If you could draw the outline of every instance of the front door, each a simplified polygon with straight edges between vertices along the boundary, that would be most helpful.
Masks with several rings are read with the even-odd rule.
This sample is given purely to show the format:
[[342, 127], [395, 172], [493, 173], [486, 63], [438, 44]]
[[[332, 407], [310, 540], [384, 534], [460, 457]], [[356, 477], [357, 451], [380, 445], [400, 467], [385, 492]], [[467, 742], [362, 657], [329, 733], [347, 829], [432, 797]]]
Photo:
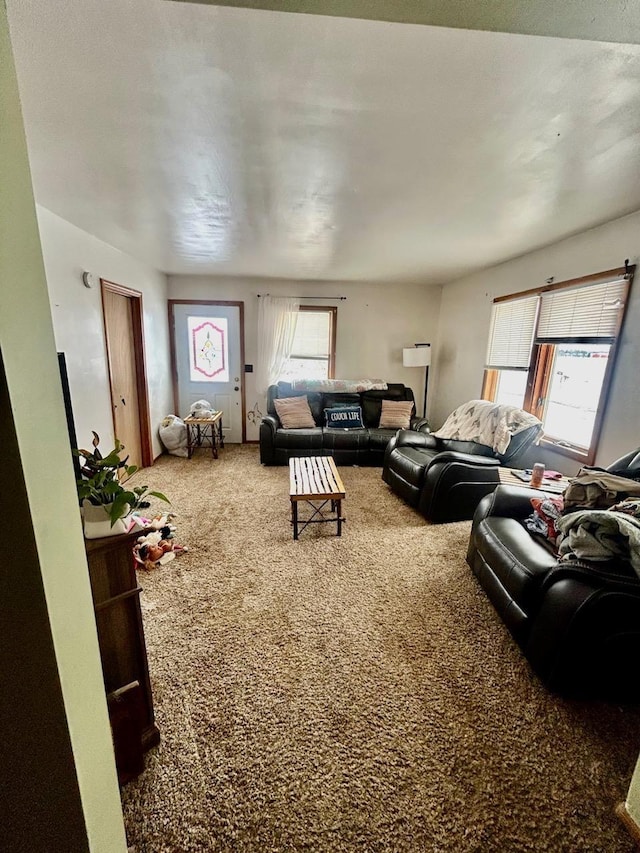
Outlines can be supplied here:
[[243, 392], [243, 364], [242, 327], [243, 303], [188, 302], [169, 300], [170, 311], [177, 414], [184, 419], [189, 413], [192, 405], [198, 400], [206, 399], [214, 409], [223, 412], [223, 431], [225, 443], [240, 443], [244, 441]]

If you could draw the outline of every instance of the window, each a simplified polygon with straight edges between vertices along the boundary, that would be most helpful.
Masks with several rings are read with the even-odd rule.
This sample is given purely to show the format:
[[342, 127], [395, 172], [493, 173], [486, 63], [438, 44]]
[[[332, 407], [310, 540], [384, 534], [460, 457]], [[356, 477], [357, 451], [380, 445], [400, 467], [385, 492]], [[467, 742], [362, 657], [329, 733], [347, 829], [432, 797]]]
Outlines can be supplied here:
[[192, 382], [229, 382], [228, 327], [228, 321], [226, 317], [187, 316], [187, 323], [189, 346], [189, 377]]
[[502, 370], [497, 371], [495, 395], [492, 397], [497, 403], [512, 405], [522, 408], [526, 391], [527, 376], [527, 372], [511, 370]]
[[337, 312], [336, 307], [303, 306], [299, 309], [291, 355], [287, 362], [280, 378], [286, 381], [306, 379], [327, 379], [334, 378], [335, 353], [335, 339]]
[[514, 298], [494, 303], [487, 359], [487, 368], [491, 371], [490, 386], [484, 388], [485, 397], [500, 403], [523, 406], [532, 345], [538, 306], [538, 297], [529, 295], [521, 298]]
[[600, 397], [603, 386], [611, 348], [610, 344], [567, 344], [550, 348], [549, 356], [552, 360], [548, 373], [549, 379], [544, 397], [540, 404], [542, 411], [541, 416], [547, 438], [557, 442], [567, 442], [582, 448], [589, 448], [595, 425]]
[[536, 291], [499, 298], [494, 303], [482, 397], [486, 399], [519, 406], [539, 417], [544, 427], [543, 441], [558, 451], [587, 463], [593, 463], [614, 362], [617, 343], [635, 267], [626, 267], [594, 276], [551, 285]]

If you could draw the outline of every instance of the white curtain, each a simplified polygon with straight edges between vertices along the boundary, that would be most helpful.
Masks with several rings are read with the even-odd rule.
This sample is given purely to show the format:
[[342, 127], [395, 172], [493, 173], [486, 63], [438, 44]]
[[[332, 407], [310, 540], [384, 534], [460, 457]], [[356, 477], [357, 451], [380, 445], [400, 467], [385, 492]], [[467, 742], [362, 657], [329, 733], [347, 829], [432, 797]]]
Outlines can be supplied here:
[[274, 297], [268, 296], [260, 296], [258, 318], [258, 362], [255, 381], [258, 393], [266, 395], [269, 385], [277, 382], [291, 353], [296, 329], [299, 306], [299, 300], [291, 297]]

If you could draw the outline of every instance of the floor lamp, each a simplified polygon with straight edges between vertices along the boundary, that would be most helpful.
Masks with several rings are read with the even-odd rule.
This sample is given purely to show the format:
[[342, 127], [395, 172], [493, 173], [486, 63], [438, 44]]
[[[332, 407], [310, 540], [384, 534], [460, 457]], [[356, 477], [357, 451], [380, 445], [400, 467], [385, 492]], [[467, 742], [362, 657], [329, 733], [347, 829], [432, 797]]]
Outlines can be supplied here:
[[425, 367], [425, 380], [423, 410], [423, 417], [426, 418], [426, 410], [427, 396], [429, 367], [431, 359], [431, 347], [430, 343], [419, 343], [410, 348], [403, 348], [403, 365], [406, 367]]

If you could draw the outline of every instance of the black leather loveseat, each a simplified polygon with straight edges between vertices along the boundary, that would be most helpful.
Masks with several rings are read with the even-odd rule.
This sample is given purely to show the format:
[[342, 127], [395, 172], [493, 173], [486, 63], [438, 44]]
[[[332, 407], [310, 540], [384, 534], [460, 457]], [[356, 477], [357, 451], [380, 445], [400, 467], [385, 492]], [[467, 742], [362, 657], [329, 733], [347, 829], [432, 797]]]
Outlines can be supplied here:
[[[628, 561], [618, 559], [600, 562], [558, 559], [544, 539], [532, 535], [521, 522], [532, 513], [531, 498], [545, 497], [544, 493], [521, 486], [502, 485], [480, 502], [474, 517], [467, 560], [492, 603], [536, 672], [550, 688], [562, 694], [639, 701], [640, 681], [636, 676], [640, 650], [640, 580]], [[640, 452], [634, 451], [607, 469], [635, 479], [640, 478]]]
[[[388, 443], [396, 433], [398, 429], [379, 429], [382, 400], [403, 401], [415, 401], [412, 389], [400, 383], [389, 383], [386, 389], [362, 391], [358, 393], [299, 391], [293, 389], [289, 383], [281, 382], [269, 387], [267, 398], [267, 414], [262, 420], [260, 428], [260, 461], [267, 465], [286, 465], [291, 457], [318, 455], [332, 455], [338, 465], [382, 465], [383, 456]], [[294, 429], [283, 429], [274, 405], [274, 399], [306, 395], [316, 426], [312, 428]], [[353, 404], [361, 407], [364, 428], [344, 430], [329, 429], [324, 426], [324, 409]], [[419, 427], [423, 419], [412, 417], [411, 428]]]

